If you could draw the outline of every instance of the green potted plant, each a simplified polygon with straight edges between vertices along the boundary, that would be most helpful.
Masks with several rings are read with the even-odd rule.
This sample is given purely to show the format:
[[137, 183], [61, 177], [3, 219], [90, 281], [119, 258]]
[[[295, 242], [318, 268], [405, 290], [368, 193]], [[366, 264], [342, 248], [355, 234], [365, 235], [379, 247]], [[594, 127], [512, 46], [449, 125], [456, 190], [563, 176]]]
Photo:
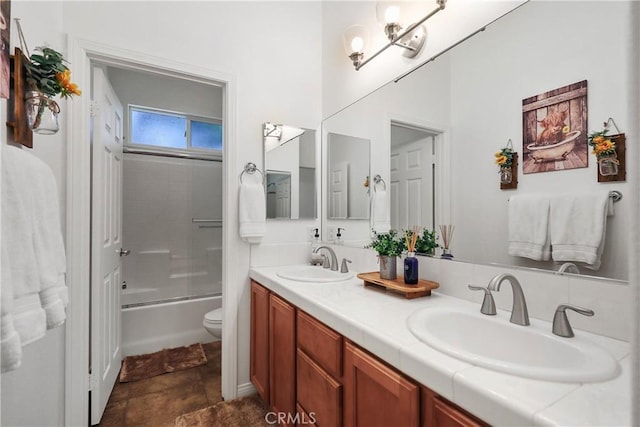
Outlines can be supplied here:
[[57, 95], [63, 98], [81, 95], [81, 91], [76, 84], [71, 82], [71, 72], [65, 64], [65, 60], [62, 54], [53, 49], [46, 47], [37, 47], [36, 52], [30, 56], [26, 64], [27, 84], [29, 90], [25, 95], [28, 122], [30, 127], [34, 132], [42, 134], [52, 134], [58, 131], [58, 116], [60, 109], [57, 103], [52, 98]]
[[434, 255], [435, 249], [441, 247], [437, 242], [438, 237], [435, 232], [435, 230], [431, 231], [426, 228], [424, 228], [421, 235], [419, 235], [415, 245], [415, 251], [417, 254], [428, 255]]
[[383, 279], [395, 280], [397, 277], [397, 269], [396, 267], [397, 257], [400, 256], [405, 249], [405, 243], [404, 236], [401, 237], [396, 230], [390, 230], [389, 232], [381, 233], [377, 233], [374, 229], [373, 234], [373, 241], [365, 248], [373, 248], [378, 254], [380, 262], [380, 277]]

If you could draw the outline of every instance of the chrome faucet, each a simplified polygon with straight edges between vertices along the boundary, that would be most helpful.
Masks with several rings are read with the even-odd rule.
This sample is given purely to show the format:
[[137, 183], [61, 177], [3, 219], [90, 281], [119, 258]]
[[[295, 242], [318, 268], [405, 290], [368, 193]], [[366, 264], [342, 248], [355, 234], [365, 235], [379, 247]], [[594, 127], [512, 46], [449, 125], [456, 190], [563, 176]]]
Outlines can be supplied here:
[[492, 278], [489, 283], [487, 288], [491, 291], [499, 291], [502, 282], [506, 280], [511, 284], [513, 296], [512, 314], [511, 312], [510, 322], [520, 325], [527, 326], [530, 324], [525, 298], [519, 282], [512, 274], [507, 273], [503, 273]]
[[332, 271], [338, 271], [338, 262], [337, 257], [333, 249], [327, 246], [320, 246], [313, 250], [313, 253], [317, 253], [322, 249], [326, 249], [328, 253], [329, 253], [331, 258], [331, 262], [330, 265], [324, 264], [323, 267], [325, 268], [329, 268], [329, 266]]
[[570, 309], [579, 313], [586, 316], [592, 316], [595, 314], [593, 310], [588, 309], [566, 304], [560, 304], [556, 310], [553, 321], [552, 330], [553, 334], [563, 337], [569, 338], [574, 337], [574, 333], [566, 315], [566, 309]]
[[562, 264], [558, 271], [558, 274], [571, 273], [580, 274], [579, 268], [578, 268], [576, 264], [568, 262]]

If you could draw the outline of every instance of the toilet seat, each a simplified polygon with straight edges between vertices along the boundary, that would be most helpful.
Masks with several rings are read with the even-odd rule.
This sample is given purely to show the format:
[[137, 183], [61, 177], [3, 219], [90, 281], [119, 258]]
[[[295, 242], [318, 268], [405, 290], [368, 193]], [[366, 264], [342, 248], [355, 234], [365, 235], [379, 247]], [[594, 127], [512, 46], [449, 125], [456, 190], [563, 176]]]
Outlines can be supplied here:
[[205, 322], [209, 324], [222, 324], [222, 308], [217, 308], [219, 309], [216, 309], [206, 313], [204, 317]]

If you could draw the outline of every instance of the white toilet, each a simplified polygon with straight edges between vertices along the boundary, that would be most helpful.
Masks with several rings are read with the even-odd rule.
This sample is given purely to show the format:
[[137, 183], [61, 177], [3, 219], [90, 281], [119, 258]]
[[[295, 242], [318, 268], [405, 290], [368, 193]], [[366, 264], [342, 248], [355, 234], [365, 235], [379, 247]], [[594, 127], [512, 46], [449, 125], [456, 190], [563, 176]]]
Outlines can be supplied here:
[[213, 310], [206, 313], [203, 320], [203, 325], [208, 332], [213, 336], [220, 339], [222, 338], [222, 307], [217, 309]]

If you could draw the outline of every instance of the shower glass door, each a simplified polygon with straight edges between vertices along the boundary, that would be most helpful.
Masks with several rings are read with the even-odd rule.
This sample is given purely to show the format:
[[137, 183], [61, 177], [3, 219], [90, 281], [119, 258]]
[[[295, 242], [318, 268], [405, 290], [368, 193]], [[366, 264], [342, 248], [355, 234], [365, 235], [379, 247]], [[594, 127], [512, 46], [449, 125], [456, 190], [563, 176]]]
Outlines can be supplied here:
[[179, 158], [128, 152], [124, 156], [123, 245], [132, 253], [124, 259], [123, 274], [126, 283], [122, 296], [123, 307], [127, 307], [209, 296], [221, 293], [222, 261], [222, 161]]

